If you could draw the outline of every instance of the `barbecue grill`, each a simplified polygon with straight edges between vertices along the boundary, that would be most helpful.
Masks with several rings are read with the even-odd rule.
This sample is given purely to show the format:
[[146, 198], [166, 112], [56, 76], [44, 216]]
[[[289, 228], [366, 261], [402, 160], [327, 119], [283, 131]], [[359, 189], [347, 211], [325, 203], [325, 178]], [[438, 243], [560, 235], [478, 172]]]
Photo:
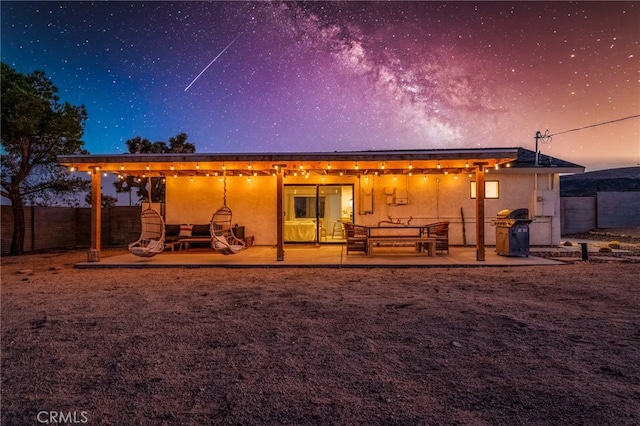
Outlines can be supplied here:
[[529, 225], [532, 221], [529, 217], [529, 211], [525, 208], [511, 210], [503, 210], [499, 212], [496, 219], [491, 222], [496, 228], [496, 251], [499, 255], [508, 256], [528, 256], [530, 252]]

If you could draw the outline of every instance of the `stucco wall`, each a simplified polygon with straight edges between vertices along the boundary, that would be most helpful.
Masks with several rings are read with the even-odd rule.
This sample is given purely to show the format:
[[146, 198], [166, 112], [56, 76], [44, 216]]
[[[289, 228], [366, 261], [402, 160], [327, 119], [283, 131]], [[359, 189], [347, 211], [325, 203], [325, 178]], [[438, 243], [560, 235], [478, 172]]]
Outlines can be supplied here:
[[[226, 183], [226, 205], [232, 209], [234, 223], [245, 227], [245, 236], [254, 236], [254, 243], [261, 245], [276, 245], [275, 223], [276, 207], [276, 178], [272, 176], [257, 176], [247, 180], [247, 177], [229, 176]], [[166, 197], [166, 224], [205, 224], [210, 223], [213, 213], [223, 205], [224, 182], [215, 176], [205, 177], [195, 177], [192, 182], [188, 177], [167, 178]]]
[[[322, 181], [320, 176], [286, 176], [284, 184], [352, 184], [354, 188], [354, 223], [373, 226], [380, 222], [390, 220], [405, 223], [411, 218], [411, 224], [423, 224], [441, 221], [450, 221], [450, 243], [461, 246], [465, 240], [468, 245], [475, 245], [475, 199], [471, 199], [471, 182], [476, 179], [461, 172], [456, 179], [454, 174], [428, 175], [426, 181], [423, 174], [401, 175], [360, 176], [327, 176]], [[484, 178], [488, 181], [498, 181], [500, 198], [485, 200], [485, 242], [489, 245], [495, 244], [495, 228], [490, 223], [502, 209], [528, 208], [531, 216], [538, 213], [530, 227], [531, 245], [560, 244], [560, 234], [558, 178], [548, 174], [542, 175], [497, 172], [491, 169]], [[271, 176], [244, 177], [228, 176], [227, 181], [227, 204], [233, 211], [235, 223], [245, 227], [245, 235], [254, 235], [256, 245], [276, 245], [275, 219], [276, 209], [276, 178]], [[215, 210], [222, 205], [223, 193], [223, 184], [218, 177], [202, 177], [191, 179], [187, 177], [167, 178], [166, 222], [170, 224], [191, 223], [209, 223]], [[388, 205], [384, 187], [407, 191], [408, 201], [407, 205]], [[360, 214], [359, 204], [361, 200], [363, 187], [373, 189], [373, 213]], [[465, 224], [463, 232], [461, 208], [464, 214]], [[539, 201], [543, 194], [545, 200]]]

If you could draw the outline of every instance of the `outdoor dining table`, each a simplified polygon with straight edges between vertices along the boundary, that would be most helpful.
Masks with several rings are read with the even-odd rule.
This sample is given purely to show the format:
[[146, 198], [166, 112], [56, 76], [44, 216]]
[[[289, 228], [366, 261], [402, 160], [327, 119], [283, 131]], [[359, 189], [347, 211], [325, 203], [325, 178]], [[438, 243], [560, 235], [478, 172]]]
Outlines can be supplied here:
[[396, 226], [391, 226], [383, 226], [367, 227], [367, 237], [368, 247], [367, 256], [373, 256], [373, 247], [382, 243], [415, 243], [417, 252], [422, 252], [426, 247], [428, 256], [435, 256], [436, 238], [428, 236], [428, 226], [404, 226], [400, 225]]

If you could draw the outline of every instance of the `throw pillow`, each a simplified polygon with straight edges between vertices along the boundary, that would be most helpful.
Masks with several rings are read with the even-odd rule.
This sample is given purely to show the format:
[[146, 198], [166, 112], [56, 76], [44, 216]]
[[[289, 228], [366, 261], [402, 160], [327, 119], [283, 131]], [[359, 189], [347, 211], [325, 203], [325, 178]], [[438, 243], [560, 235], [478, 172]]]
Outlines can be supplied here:
[[192, 235], [193, 225], [181, 224], [183, 225], [180, 225], [179, 237], [191, 237]]

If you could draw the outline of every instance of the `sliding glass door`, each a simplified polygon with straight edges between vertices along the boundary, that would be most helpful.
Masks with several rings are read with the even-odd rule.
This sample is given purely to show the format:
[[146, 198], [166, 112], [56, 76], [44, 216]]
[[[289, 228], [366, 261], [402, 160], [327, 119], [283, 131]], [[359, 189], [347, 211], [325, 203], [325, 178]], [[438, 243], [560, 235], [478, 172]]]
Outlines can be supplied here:
[[343, 223], [353, 221], [353, 185], [312, 185], [285, 185], [284, 192], [284, 199], [285, 223], [284, 236], [285, 242], [317, 242], [321, 243], [344, 242], [345, 238]]

